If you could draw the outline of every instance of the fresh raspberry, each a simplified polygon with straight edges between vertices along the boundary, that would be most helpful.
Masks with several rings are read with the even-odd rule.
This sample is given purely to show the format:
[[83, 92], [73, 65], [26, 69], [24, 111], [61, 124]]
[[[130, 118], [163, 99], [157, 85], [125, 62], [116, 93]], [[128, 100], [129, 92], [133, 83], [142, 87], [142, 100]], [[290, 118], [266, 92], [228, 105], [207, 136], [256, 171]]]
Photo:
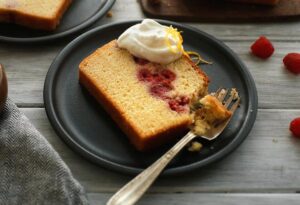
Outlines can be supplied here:
[[290, 53], [288, 54], [284, 57], [283, 62], [286, 68], [291, 72], [295, 74], [300, 74], [300, 53]]
[[254, 42], [251, 47], [252, 52], [254, 55], [263, 59], [266, 59], [270, 57], [274, 52], [274, 48], [272, 44], [265, 36], [262, 36]]
[[299, 117], [295, 119], [290, 123], [290, 130], [293, 134], [294, 136], [300, 138], [300, 117]]

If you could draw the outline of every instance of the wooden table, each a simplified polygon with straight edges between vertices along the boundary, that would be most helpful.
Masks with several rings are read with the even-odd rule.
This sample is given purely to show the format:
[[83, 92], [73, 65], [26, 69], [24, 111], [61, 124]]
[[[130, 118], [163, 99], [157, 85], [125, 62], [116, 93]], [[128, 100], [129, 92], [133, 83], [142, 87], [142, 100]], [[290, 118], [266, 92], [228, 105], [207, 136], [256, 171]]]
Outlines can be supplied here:
[[[238, 149], [225, 159], [206, 168], [185, 176], [164, 178], [159, 178], [148, 193], [139, 203], [147, 205], [158, 204], [175, 204], [179, 205], [186, 204], [206, 204], [260, 204], [265, 205], [300, 204], [300, 144], [300, 140], [292, 137], [288, 129], [289, 123], [292, 119], [300, 115], [300, 76], [292, 75], [283, 69], [282, 58], [289, 52], [300, 52], [300, 22], [283, 22], [281, 23], [255, 24], [211, 24], [197, 23], [192, 25], [215, 36], [224, 42], [236, 52], [248, 67], [256, 82], [259, 96], [259, 110], [255, 125], [250, 135]], [[43, 103], [43, 84], [48, 69], [52, 61], [57, 54], [69, 41], [64, 41], [56, 44], [32, 46], [0, 44], [0, 61], [6, 68], [9, 80], [9, 95], [17, 104], [36, 127], [49, 141], [69, 166], [75, 176], [85, 188], [89, 198], [92, 204], [103, 204], [114, 192], [131, 179], [132, 177], [109, 171], [89, 162], [73, 151], [55, 134], [46, 116]], [[144, 17], [136, 0], [118, 0], [112, 10], [113, 16], [110, 18], [106, 17], [99, 21], [95, 26], [122, 20], [139, 19]], [[256, 58], [249, 54], [249, 48], [251, 44], [259, 35], [267, 35], [273, 42], [277, 50], [271, 59], [265, 61]]]

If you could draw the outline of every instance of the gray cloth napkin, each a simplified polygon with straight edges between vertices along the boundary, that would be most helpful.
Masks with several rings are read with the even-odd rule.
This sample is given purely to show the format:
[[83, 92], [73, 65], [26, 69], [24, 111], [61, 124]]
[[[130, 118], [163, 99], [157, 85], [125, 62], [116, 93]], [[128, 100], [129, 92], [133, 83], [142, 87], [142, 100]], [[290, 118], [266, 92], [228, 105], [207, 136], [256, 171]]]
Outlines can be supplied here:
[[62, 204], [66, 205], [71, 204], [88, 204], [83, 188], [73, 177], [69, 169], [57, 153], [43, 136], [38, 132], [24, 115], [18, 109], [11, 100], [7, 101], [5, 109], [0, 115], [0, 205], [28, 204], [32, 205], [39, 204], [53, 204], [58, 205]]

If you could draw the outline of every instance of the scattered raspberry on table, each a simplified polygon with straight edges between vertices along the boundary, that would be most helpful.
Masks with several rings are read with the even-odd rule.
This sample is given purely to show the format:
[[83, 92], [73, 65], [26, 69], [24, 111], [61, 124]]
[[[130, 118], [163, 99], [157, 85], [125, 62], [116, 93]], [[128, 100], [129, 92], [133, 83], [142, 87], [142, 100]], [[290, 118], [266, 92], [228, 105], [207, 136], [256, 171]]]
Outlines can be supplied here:
[[293, 134], [294, 136], [300, 138], [300, 117], [299, 117], [295, 119], [290, 123], [290, 130]]
[[272, 44], [265, 36], [262, 36], [254, 42], [251, 47], [251, 50], [254, 55], [263, 59], [267, 59], [268, 58], [273, 54], [275, 49], [274, 48]]
[[287, 69], [291, 72], [295, 74], [300, 74], [300, 53], [290, 53], [288, 54], [284, 57], [283, 62], [286, 68]]

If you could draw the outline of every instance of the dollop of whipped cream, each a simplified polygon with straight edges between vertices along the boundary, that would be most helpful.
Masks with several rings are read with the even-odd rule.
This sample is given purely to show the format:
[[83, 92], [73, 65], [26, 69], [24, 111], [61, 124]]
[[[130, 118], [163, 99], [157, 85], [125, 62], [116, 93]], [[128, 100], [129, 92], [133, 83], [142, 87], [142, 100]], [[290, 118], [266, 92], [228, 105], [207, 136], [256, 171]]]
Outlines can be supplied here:
[[175, 29], [171, 27], [164, 26], [153, 20], [149, 19], [145, 19], [140, 23], [133, 26], [129, 28], [118, 38], [117, 43], [119, 47], [126, 49], [133, 55], [137, 57], [145, 59], [149, 61], [158, 63], [163, 64], [168, 64], [180, 58], [184, 51], [182, 44], [182, 38], [179, 32]]

